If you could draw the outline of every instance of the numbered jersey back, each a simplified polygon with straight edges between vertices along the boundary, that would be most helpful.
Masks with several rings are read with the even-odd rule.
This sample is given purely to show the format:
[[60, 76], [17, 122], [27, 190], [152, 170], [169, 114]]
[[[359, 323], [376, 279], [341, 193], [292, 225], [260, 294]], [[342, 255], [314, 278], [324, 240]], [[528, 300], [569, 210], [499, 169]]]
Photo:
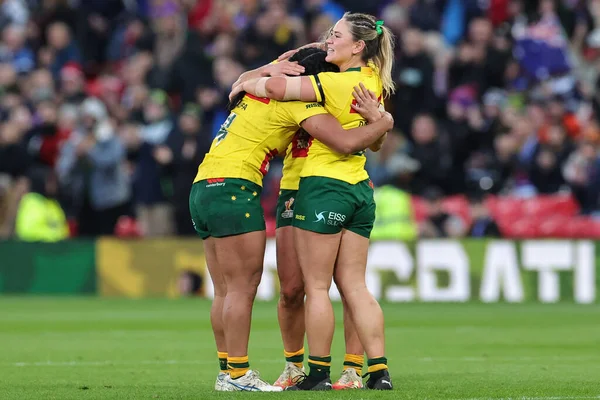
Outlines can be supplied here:
[[269, 170], [270, 162], [275, 156], [284, 154], [301, 122], [308, 117], [327, 112], [321, 107], [306, 108], [305, 103], [295, 102], [282, 103], [264, 98], [260, 98], [247, 94], [243, 99], [232, 111], [219, 130], [212, 144], [209, 152], [200, 166], [194, 182], [205, 179], [216, 178], [238, 178], [245, 179], [261, 185], [264, 176]]

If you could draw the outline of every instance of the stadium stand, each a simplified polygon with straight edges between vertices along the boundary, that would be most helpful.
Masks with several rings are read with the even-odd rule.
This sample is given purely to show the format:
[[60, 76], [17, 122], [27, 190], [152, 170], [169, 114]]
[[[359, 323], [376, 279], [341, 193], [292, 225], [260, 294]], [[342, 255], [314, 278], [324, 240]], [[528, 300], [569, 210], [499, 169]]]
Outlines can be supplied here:
[[[68, 219], [71, 236], [117, 235], [126, 237], [180, 235], [193, 235], [187, 200], [191, 181], [225, 115], [228, 91], [241, 72], [269, 62], [287, 50], [317, 40], [346, 10], [378, 14], [398, 37], [394, 75], [398, 91], [385, 103], [397, 122], [380, 153], [368, 153], [367, 167], [377, 188], [386, 184], [412, 194], [414, 224], [424, 227], [430, 213], [426, 194], [435, 189], [443, 195], [443, 211], [460, 222], [442, 235], [467, 236], [484, 230], [475, 227], [471, 197], [484, 197], [484, 220], [495, 221], [503, 237], [600, 238], [600, 156], [598, 57], [600, 53], [600, 14], [594, 2], [579, 0], [383, 0], [379, 1], [331, 0], [6, 0], [0, 3], [0, 238], [13, 236], [20, 200], [31, 189], [31, 176], [41, 168], [54, 171], [60, 185], [57, 195], [38, 188], [40, 194], [58, 199]], [[282, 162], [275, 161], [265, 182], [263, 201], [269, 234], [273, 234], [275, 206]], [[422, 228], [421, 235], [430, 237], [432, 231]]]

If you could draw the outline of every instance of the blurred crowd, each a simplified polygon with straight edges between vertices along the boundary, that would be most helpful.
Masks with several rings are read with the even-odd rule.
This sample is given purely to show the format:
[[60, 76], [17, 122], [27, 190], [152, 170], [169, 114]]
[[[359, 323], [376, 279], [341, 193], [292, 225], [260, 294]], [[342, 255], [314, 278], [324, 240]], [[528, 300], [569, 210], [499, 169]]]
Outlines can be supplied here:
[[[368, 168], [374, 184], [435, 201], [447, 195], [468, 194], [479, 210], [483, 194], [522, 196], [572, 193], [585, 215], [600, 211], [600, 130], [597, 118], [600, 114], [598, 67], [600, 52], [600, 0], [60, 0], [5, 0], [0, 3], [0, 238], [14, 235], [25, 240], [56, 240], [72, 235], [194, 235], [188, 208], [188, 193], [197, 168], [226, 114], [227, 96], [234, 81], [244, 71], [268, 63], [287, 50], [318, 40], [346, 11], [377, 14], [397, 36], [394, 78], [398, 89], [385, 105], [393, 114], [397, 125], [379, 153], [368, 153]], [[280, 171], [276, 162], [264, 183], [263, 201], [267, 217], [274, 217]], [[430, 226], [420, 229], [422, 236], [437, 236]]]

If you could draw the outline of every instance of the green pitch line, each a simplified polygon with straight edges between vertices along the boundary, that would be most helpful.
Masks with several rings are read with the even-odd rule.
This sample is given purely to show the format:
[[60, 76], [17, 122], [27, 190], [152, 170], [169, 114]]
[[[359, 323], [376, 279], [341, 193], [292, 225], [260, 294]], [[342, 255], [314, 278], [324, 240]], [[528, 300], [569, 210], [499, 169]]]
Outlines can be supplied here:
[[[116, 300], [89, 298], [19, 298], [1, 297], [0, 302], [0, 399], [224, 399], [250, 397], [254, 399], [282, 397], [289, 399], [445, 399], [468, 400], [501, 399], [559, 400], [600, 399], [600, 306], [555, 305], [417, 304], [385, 304], [387, 353], [396, 391], [381, 393], [366, 391], [318, 393], [215, 393], [212, 389], [218, 365], [209, 323], [209, 302], [198, 300]], [[282, 370], [284, 362], [274, 303], [258, 303], [254, 308], [250, 355], [250, 364], [272, 383]], [[342, 366], [344, 351], [341, 326], [341, 309], [336, 307], [338, 322], [333, 350], [332, 378], [337, 379]]]

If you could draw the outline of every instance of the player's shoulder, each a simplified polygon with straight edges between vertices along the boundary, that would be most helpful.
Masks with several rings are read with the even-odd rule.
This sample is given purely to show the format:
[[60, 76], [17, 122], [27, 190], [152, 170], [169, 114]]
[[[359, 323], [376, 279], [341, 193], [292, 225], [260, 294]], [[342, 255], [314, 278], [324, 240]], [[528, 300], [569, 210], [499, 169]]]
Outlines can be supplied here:
[[373, 74], [369, 69], [362, 67], [364, 68], [353, 68], [343, 72], [325, 72], [315, 75], [325, 84], [332, 84], [338, 86], [353, 86], [362, 81], [372, 78], [377, 78], [376, 74]]
[[323, 105], [317, 102], [290, 101], [280, 102], [279, 105], [280, 109], [287, 111], [296, 112], [300, 110], [307, 110], [311, 109], [324, 108]]

